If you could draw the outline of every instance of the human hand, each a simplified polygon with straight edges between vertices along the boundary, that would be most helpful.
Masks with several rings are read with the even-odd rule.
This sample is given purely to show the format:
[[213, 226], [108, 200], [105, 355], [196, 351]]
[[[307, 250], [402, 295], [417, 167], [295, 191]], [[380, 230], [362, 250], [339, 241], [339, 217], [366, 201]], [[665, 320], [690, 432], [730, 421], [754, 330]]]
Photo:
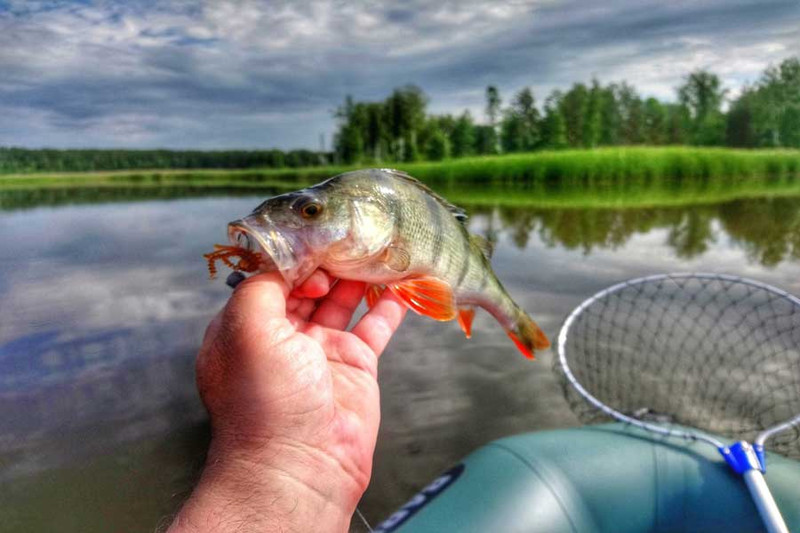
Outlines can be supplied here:
[[328, 275], [319, 270], [291, 294], [277, 273], [255, 275], [240, 284], [224, 309], [209, 325], [197, 361], [197, 384], [212, 424], [212, 441], [201, 481], [173, 524], [170, 531], [312, 531], [346, 531], [357, 503], [369, 483], [380, 415], [377, 370], [378, 358], [405, 315], [406, 308], [387, 291], [349, 332], [345, 330], [366, 289], [363, 283], [343, 280], [333, 285]]

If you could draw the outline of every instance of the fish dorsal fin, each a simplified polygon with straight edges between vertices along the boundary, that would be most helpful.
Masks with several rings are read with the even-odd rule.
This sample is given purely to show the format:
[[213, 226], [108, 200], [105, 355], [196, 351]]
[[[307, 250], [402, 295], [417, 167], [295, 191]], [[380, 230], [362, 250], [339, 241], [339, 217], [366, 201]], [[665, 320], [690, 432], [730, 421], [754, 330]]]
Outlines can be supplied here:
[[494, 250], [494, 245], [488, 240], [484, 237], [479, 235], [474, 234], [470, 234], [470, 238], [471, 242], [477, 246], [481, 251], [487, 260], [491, 260]]
[[465, 223], [468, 217], [465, 211], [461, 208], [451, 203], [433, 190], [427, 185], [403, 171], [392, 169], [384, 168], [379, 171], [389, 174], [396, 178], [401, 179], [413, 185], [433, 198], [444, 207], [461, 223]]

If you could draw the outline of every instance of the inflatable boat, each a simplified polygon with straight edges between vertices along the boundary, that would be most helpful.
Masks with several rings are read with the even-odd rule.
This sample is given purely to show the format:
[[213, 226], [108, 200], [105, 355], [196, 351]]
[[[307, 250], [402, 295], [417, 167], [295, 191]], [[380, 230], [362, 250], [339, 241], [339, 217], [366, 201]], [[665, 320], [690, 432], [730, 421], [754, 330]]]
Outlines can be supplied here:
[[[759, 532], [765, 530], [743, 479], [730, 469], [716, 449], [701, 442], [659, 436], [624, 424], [610, 424], [524, 434], [497, 440], [472, 453], [459, 464], [440, 476], [374, 529], [376, 533], [469, 532], [626, 533], [659, 532]], [[790, 531], [800, 532], [800, 462], [767, 452], [766, 481]]]

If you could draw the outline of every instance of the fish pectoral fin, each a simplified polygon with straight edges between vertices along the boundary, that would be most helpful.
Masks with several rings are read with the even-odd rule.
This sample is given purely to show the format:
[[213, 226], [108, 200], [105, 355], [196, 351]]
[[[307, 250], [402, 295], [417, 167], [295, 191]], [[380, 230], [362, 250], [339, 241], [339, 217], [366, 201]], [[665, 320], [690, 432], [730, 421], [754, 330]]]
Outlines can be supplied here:
[[463, 308], [458, 308], [458, 322], [462, 330], [463, 330], [467, 339], [471, 338], [471, 334], [472, 324], [475, 314], [474, 308], [470, 307]]
[[397, 272], [403, 272], [407, 270], [411, 262], [410, 254], [404, 249], [394, 245], [389, 245], [384, 251], [381, 257], [381, 261], [391, 269]]
[[390, 290], [410, 308], [420, 314], [441, 321], [448, 321], [456, 317], [457, 313], [453, 291], [449, 283], [434, 277], [423, 277], [419, 278], [408, 279], [386, 285]]
[[385, 286], [380, 285], [371, 284], [367, 287], [365, 296], [367, 305], [369, 309], [372, 309], [385, 290]]

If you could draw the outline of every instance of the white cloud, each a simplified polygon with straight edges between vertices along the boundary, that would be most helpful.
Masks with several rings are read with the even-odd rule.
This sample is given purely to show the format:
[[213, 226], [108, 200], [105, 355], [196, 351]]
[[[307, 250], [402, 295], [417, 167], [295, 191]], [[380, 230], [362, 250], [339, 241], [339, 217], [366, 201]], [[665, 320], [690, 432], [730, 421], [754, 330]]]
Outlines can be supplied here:
[[[579, 0], [490, 3], [475, 0], [432, 3], [420, 0], [399, 4], [375, 0], [353, 3], [338, 0], [290, 1], [241, 0], [97, 2], [89, 3], [13, 1], [0, 15], [0, 102], [21, 118], [0, 127], [0, 144], [77, 146], [76, 130], [86, 145], [125, 146], [316, 146], [319, 131], [332, 132], [331, 112], [348, 92], [360, 99], [381, 99], [399, 84], [416, 83], [429, 93], [435, 110], [458, 111], [466, 107], [481, 118], [484, 86], [493, 82], [506, 94], [532, 84], [540, 101], [549, 90], [595, 76], [608, 81], [626, 79], [646, 94], [672, 99], [675, 85], [693, 68], [715, 69], [731, 89], [757, 77], [764, 67], [800, 49], [800, 8], [789, 2], [775, 1], [763, 6], [746, 2], [712, 2], [701, 5], [652, 2], [629, 4], [588, 4]], [[311, 122], [306, 132], [294, 125]]]

